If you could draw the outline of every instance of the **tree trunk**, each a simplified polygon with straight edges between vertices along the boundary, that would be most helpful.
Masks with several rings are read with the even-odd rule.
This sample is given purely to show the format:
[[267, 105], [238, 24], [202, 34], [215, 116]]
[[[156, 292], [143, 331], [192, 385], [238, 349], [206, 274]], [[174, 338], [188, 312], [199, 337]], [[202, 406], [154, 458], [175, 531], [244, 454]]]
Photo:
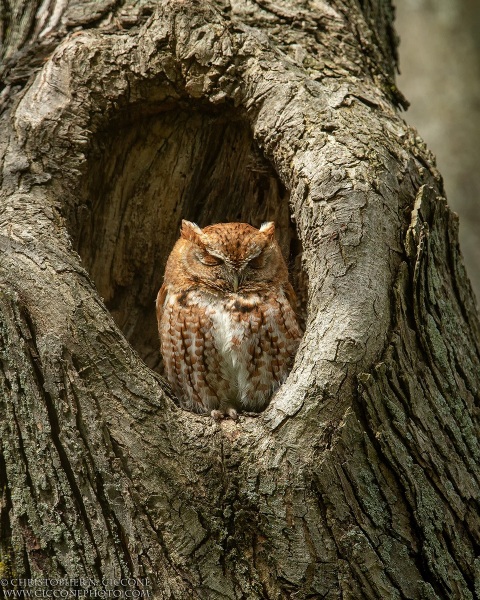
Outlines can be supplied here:
[[[161, 2], [17, 2], [2, 5], [3, 80], [1, 128], [0, 282], [0, 549], [3, 592], [13, 589], [125, 591], [157, 598], [255, 599], [259, 598], [394, 599], [475, 598], [480, 594], [479, 449], [478, 436], [480, 327], [458, 246], [456, 217], [447, 207], [431, 155], [395, 110], [404, 101], [394, 85], [395, 44], [389, 0], [341, 0], [302, 2], [165, 0]], [[218, 423], [180, 409], [161, 375], [153, 302], [182, 217], [204, 224], [231, 220], [276, 222], [305, 316], [305, 333], [290, 376], [261, 415]]]

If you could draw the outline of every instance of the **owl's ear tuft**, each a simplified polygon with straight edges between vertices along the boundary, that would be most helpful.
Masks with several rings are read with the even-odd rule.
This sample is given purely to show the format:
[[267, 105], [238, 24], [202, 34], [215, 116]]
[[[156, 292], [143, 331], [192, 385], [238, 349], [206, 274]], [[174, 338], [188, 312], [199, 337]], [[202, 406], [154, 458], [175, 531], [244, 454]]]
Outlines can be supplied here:
[[181, 231], [181, 238], [191, 241], [195, 243], [200, 243], [201, 239], [200, 238], [204, 235], [200, 227], [196, 223], [185, 220], [182, 220]]
[[261, 226], [259, 231], [265, 234], [269, 239], [273, 239], [275, 231], [275, 226], [274, 222], [264, 222]]

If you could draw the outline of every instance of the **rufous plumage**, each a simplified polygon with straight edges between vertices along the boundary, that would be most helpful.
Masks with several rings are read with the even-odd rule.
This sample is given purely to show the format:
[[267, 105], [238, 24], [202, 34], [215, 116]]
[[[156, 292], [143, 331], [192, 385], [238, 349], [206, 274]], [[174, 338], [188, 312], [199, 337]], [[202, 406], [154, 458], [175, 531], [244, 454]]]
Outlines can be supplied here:
[[267, 405], [272, 394], [286, 378], [302, 335], [294, 312], [295, 296], [288, 278], [288, 269], [274, 234], [274, 222], [265, 223], [258, 229], [244, 223], [225, 223], [208, 226], [203, 229], [188, 221], [182, 221], [181, 235], [168, 258], [163, 284], [157, 296], [157, 314], [161, 348], [166, 375], [182, 405], [187, 409], [200, 413], [210, 413], [216, 418], [227, 416], [235, 419], [238, 411], [261, 411]]

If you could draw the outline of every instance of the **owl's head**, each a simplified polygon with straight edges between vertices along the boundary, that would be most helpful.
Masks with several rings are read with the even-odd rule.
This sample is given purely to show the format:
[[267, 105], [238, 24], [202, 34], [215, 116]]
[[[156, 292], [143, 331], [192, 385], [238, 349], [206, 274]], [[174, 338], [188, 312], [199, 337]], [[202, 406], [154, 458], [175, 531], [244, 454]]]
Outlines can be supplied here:
[[212, 289], [224, 292], [238, 292], [260, 291], [273, 284], [284, 283], [288, 278], [288, 271], [279, 246], [274, 237], [275, 227], [273, 222], [264, 223], [259, 229], [245, 223], [222, 223], [209, 226], [202, 229], [194, 223], [183, 220], [180, 239], [177, 243], [181, 258], [182, 267], [186, 276]]

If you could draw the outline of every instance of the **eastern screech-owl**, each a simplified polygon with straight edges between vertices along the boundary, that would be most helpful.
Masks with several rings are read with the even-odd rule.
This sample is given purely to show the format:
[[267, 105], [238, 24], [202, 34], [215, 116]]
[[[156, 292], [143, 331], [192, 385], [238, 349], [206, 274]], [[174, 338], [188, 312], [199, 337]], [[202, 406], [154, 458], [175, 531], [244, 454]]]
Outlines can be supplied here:
[[274, 237], [274, 222], [265, 223], [258, 229], [244, 223], [216, 224], [200, 229], [196, 224], [183, 220], [181, 234], [168, 259], [163, 283], [157, 298], [157, 314], [161, 347], [167, 377], [183, 406], [198, 413], [210, 412], [215, 419], [227, 416], [235, 419], [238, 411], [259, 411], [264, 408], [273, 392], [285, 380], [302, 335], [294, 313], [295, 295], [288, 279], [288, 271], [279, 246]]

